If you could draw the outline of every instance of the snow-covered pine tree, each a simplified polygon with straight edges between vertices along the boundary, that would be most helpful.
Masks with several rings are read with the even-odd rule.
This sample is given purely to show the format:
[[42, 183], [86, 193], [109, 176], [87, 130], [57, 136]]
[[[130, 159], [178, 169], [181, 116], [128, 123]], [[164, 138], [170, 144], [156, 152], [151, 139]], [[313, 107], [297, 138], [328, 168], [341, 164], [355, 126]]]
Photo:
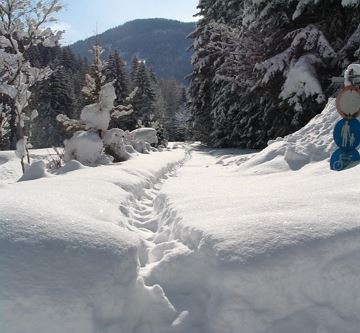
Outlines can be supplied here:
[[34, 122], [31, 141], [36, 148], [45, 148], [53, 146], [61, 146], [66, 136], [66, 134], [63, 129], [56, 120], [57, 115], [63, 114], [70, 118], [75, 117], [76, 100], [74, 92], [74, 86], [72, 76], [72, 72], [63, 67], [61, 67], [52, 74], [48, 80], [42, 82], [39, 86], [37, 96], [37, 108], [40, 114]]
[[33, 46], [42, 45], [45, 47], [51, 47], [55, 46], [61, 36], [61, 32], [54, 34], [52, 30], [46, 26], [55, 19], [52, 16], [62, 8], [60, 4], [59, 0], [41, 1], [25, 0], [5, 0], [0, 2], [0, 19], [1, 17], [0, 33], [0, 93], [9, 96], [13, 102], [11, 104], [13, 116], [17, 130], [18, 148], [18, 155], [21, 159], [24, 170], [24, 165], [23, 161], [28, 146], [26, 146], [27, 138], [24, 131], [25, 123], [33, 119], [36, 113], [28, 107], [32, 88], [36, 83], [48, 77], [51, 73], [50, 68], [39, 68], [32, 66], [30, 62], [27, 58], [27, 53]]
[[147, 67], [148, 73], [150, 79], [151, 89], [154, 95], [154, 99], [152, 105], [152, 112], [149, 117], [150, 121], [146, 124], [143, 123], [145, 126], [154, 128], [157, 132], [158, 139], [159, 141], [159, 145], [167, 145], [168, 134], [167, 130], [164, 125], [165, 117], [167, 106], [167, 102], [164, 97], [162, 93], [162, 88], [161, 90], [160, 82], [157, 77], [152, 67]]
[[85, 74], [84, 64], [81, 58], [77, 58], [68, 47], [61, 48], [57, 47], [51, 49], [40, 47], [36, 47], [37, 61], [44, 66], [49, 66], [55, 70], [50, 77], [45, 81], [40, 82], [33, 91], [30, 107], [37, 108], [39, 116], [33, 121], [31, 143], [36, 148], [49, 147], [53, 145], [61, 145], [66, 136], [66, 134], [63, 129], [56, 120], [57, 115], [62, 113], [71, 118], [78, 118], [84, 103], [81, 91], [83, 85]]
[[132, 88], [136, 88], [134, 86], [134, 83], [135, 79], [139, 64], [141, 62], [137, 56], [135, 55], [134, 55], [131, 61], [130, 79], [131, 80]]
[[10, 105], [11, 101], [6, 95], [0, 95], [0, 150], [9, 150], [10, 148], [11, 123], [11, 115], [12, 115], [11, 111], [12, 109]]
[[[360, 53], [359, 2], [335, 0], [233, 0], [229, 1], [215, 0], [202, 0], [199, 4], [201, 19], [195, 32], [191, 35], [194, 39], [193, 72], [191, 76], [190, 95], [190, 105], [196, 138], [217, 145], [238, 145], [254, 148], [264, 147], [269, 139], [285, 135], [296, 130], [305, 124], [322, 109], [325, 101], [331, 92], [331, 76], [340, 74], [350, 62], [358, 61]], [[257, 62], [255, 74], [251, 71]]]
[[90, 73], [85, 75], [85, 85], [82, 90], [85, 100], [88, 104], [92, 103], [96, 103], [99, 101], [101, 89], [104, 84], [105, 84], [106, 80], [105, 70], [106, 68], [106, 64], [101, 58], [102, 53], [103, 55], [104, 50], [97, 41], [95, 45], [93, 46], [91, 51], [94, 57], [92, 63], [90, 67]]
[[[243, 22], [250, 29], [257, 30], [266, 28], [268, 51], [265, 60], [259, 63], [256, 68], [261, 74], [260, 85], [264, 87], [267, 92], [273, 94], [272, 107], [264, 110], [264, 118], [270, 121], [267, 125], [273, 134], [282, 132], [279, 126], [285, 126], [289, 131], [293, 131], [303, 126], [316, 114], [321, 111], [328, 96], [331, 76], [340, 75], [348, 63], [358, 60], [356, 50], [360, 40], [356, 40], [356, 31], [359, 27], [360, 17], [360, 3], [356, 1], [326, 0], [314, 0], [260, 1], [248, 0]], [[273, 107], [283, 109], [285, 113], [276, 112]], [[288, 118], [285, 123], [280, 118]]]
[[[132, 107], [128, 98], [130, 92], [131, 86], [129, 75], [124, 62], [116, 50], [113, 54], [110, 54], [105, 68], [106, 80], [113, 83], [115, 89], [116, 97], [115, 104], [116, 106], [121, 105], [126, 106], [130, 109]], [[112, 118], [110, 126], [112, 128], [124, 128], [126, 121], [124, 123], [124, 119], [116, 118]]]
[[127, 71], [126, 66], [123, 60], [116, 50], [114, 53], [109, 56], [106, 67], [105, 72], [107, 81], [112, 81], [115, 89], [116, 95], [115, 105], [123, 104], [128, 96], [130, 92], [130, 86], [129, 75]]
[[188, 108], [186, 88], [182, 86], [180, 97], [175, 115], [175, 126], [174, 141], [184, 141], [190, 138], [189, 131], [189, 124], [190, 116]]
[[135, 74], [134, 73], [133, 86], [138, 89], [133, 102], [134, 111], [132, 115], [131, 120], [129, 120], [127, 129], [131, 130], [135, 128], [139, 120], [141, 121], [144, 126], [149, 126], [151, 118], [151, 115], [155, 115], [154, 103], [156, 100], [156, 93], [154, 90], [154, 84], [150, 76], [149, 71], [144, 61], [140, 61], [137, 66], [137, 70]]
[[[267, 50], [264, 42], [264, 32], [260, 30], [250, 30], [226, 24], [213, 24], [216, 37], [208, 45], [217, 50], [218, 58], [216, 62], [215, 75], [213, 82], [212, 116], [214, 124], [211, 143], [217, 146], [239, 146], [245, 148], [263, 148], [269, 141], [270, 129], [263, 111], [274, 105], [279, 109], [280, 99], [273, 99], [272, 91], [268, 92], [258, 85], [258, 76], [253, 67], [262, 60]], [[284, 111], [279, 119], [284, 125], [278, 131], [285, 130], [277, 134], [287, 134], [289, 129], [284, 120], [286, 112]]]
[[195, 139], [206, 143], [210, 143], [210, 137], [213, 127], [213, 122], [211, 117], [212, 85], [212, 81], [215, 74], [213, 66], [215, 56], [207, 49], [207, 45], [208, 41], [211, 37], [211, 32], [206, 24], [204, 20], [200, 20], [196, 29], [189, 37], [193, 39], [192, 50], [193, 50], [192, 63], [193, 68], [192, 73], [187, 77], [190, 81], [189, 92], [189, 103], [191, 130]]
[[175, 115], [178, 109], [181, 102], [182, 94], [182, 90], [180, 86], [176, 80], [172, 79], [162, 79], [159, 83], [162, 95], [166, 104], [164, 112], [164, 126], [167, 133], [169, 141], [174, 141], [176, 136], [176, 122]]

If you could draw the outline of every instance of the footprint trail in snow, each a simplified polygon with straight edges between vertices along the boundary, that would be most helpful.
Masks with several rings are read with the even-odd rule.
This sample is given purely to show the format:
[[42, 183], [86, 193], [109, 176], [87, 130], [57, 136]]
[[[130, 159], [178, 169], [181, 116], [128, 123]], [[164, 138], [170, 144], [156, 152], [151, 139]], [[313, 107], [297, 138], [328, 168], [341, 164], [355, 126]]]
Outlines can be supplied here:
[[[202, 280], [197, 276], [199, 271], [193, 268], [198, 260], [196, 252], [181, 241], [177, 234], [177, 224], [181, 219], [168, 203], [165, 195], [161, 193], [162, 185], [171, 177], [176, 177], [176, 171], [191, 158], [189, 154], [186, 159], [154, 184], [149, 183], [145, 188], [142, 196], [132, 202], [128, 208], [122, 210], [128, 218], [129, 229], [138, 234], [141, 240], [139, 251], [140, 275], [148, 286], [159, 285], [163, 290], [166, 296], [180, 314], [178, 319], [179, 331], [183, 332], [185, 325], [188, 333], [198, 333], [204, 332], [198, 328], [205, 323], [194, 323], [194, 318], [199, 318], [199, 313], [203, 308], [203, 304], [208, 300], [202, 293], [200, 285]], [[176, 327], [173, 332], [177, 332]]]

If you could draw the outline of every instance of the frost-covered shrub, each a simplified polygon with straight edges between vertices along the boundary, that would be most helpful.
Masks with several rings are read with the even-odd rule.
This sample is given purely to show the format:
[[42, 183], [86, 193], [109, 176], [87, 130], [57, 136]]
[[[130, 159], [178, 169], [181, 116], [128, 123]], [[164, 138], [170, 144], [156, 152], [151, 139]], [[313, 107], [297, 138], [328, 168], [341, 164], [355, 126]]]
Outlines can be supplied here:
[[[82, 131], [76, 132], [70, 140], [65, 143], [65, 153], [64, 160], [68, 161], [74, 158], [84, 164], [92, 165], [104, 161], [104, 156], [103, 151], [110, 156], [116, 162], [127, 161], [135, 151], [142, 153], [149, 153], [151, 149], [150, 144], [157, 144], [158, 140], [156, 134], [156, 130], [152, 128], [142, 128], [132, 132], [124, 131], [118, 128], [108, 130], [109, 125], [112, 117], [119, 118], [128, 115], [133, 112], [130, 106], [125, 107], [121, 105], [114, 107], [114, 102], [116, 99], [116, 93], [112, 82], [104, 84], [105, 80], [103, 73], [104, 65], [100, 58], [102, 51], [101, 46], [94, 46], [95, 60], [92, 68], [93, 72], [93, 76], [87, 74], [86, 81], [86, 85], [83, 90], [90, 104], [84, 107], [81, 113], [81, 121], [74, 121], [62, 115], [58, 116], [58, 120], [66, 129], [79, 128], [82, 124], [82, 127], [90, 132]], [[137, 88], [129, 96], [128, 103], [136, 96]]]
[[101, 161], [103, 157], [103, 153], [104, 145], [102, 140], [99, 136], [97, 132], [91, 131], [80, 131], [76, 132], [70, 140], [65, 141], [65, 148], [64, 161], [67, 162], [74, 159], [86, 165], [93, 165]]
[[[59, 0], [46, 1], [26, 0], [2, 0], [0, 4], [0, 14], [1, 18], [0, 31], [0, 86], [1, 102], [8, 101], [5, 103], [8, 107], [2, 110], [5, 116], [0, 115], [0, 118], [12, 118], [14, 123], [5, 130], [11, 132], [11, 136], [15, 137], [19, 141], [21, 146], [26, 146], [24, 137], [27, 133], [29, 138], [31, 137], [31, 122], [37, 117], [37, 111], [30, 108], [30, 103], [33, 87], [38, 83], [47, 79], [51, 74], [53, 70], [49, 67], [36, 67], [29, 59], [29, 53], [34, 47], [39, 46], [46, 48], [55, 47], [61, 37], [61, 32], [54, 33], [50, 27], [50, 22], [56, 21], [53, 15], [57, 13], [62, 7]], [[30, 157], [26, 149], [24, 154], [20, 154], [23, 171], [25, 171], [24, 164], [24, 158], [26, 154], [29, 163]], [[0, 121], [0, 126], [3, 122], [4, 121]]]

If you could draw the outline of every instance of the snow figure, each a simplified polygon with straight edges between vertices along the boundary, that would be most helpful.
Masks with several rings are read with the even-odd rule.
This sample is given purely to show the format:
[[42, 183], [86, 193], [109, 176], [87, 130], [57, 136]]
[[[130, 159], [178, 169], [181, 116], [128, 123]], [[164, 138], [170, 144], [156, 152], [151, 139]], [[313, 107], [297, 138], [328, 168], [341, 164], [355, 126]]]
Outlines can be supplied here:
[[341, 131], [342, 141], [342, 146], [346, 147], [348, 144], [348, 143], [350, 136], [350, 128], [349, 123], [350, 122], [346, 121]]
[[355, 143], [355, 136], [353, 132], [350, 137], [350, 147], [353, 147]]

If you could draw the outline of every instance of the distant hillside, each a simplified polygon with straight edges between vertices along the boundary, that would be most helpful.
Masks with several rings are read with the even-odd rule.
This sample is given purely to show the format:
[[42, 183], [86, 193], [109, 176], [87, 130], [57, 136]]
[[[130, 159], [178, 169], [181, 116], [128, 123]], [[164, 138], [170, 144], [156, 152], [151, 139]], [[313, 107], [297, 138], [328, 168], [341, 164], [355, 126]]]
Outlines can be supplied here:
[[[142, 59], [146, 60], [147, 64], [151, 66], [160, 78], [175, 78], [180, 81], [183, 81], [184, 77], [191, 72], [191, 65], [190, 63], [191, 53], [187, 50], [191, 42], [185, 38], [195, 29], [195, 22], [187, 23], [164, 19], [138, 19], [106, 31], [98, 36], [101, 45], [105, 50], [104, 56], [106, 57], [111, 52], [116, 50], [121, 54], [125, 61], [130, 64], [131, 58], [135, 55]], [[96, 41], [96, 37], [94, 36], [83, 41], [79, 41], [70, 46], [73, 51], [83, 57], [91, 58], [89, 51], [91, 47]]]

